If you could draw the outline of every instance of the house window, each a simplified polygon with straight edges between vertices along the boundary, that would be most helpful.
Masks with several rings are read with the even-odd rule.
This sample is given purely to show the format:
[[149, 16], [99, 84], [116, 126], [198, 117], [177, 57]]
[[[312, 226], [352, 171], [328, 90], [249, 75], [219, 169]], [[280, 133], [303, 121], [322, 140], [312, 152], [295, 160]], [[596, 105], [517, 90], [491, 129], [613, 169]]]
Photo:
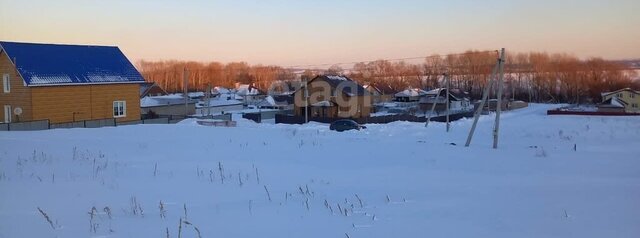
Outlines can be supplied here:
[[10, 91], [10, 78], [9, 74], [3, 74], [3, 92], [5, 93], [9, 93]]
[[126, 101], [114, 101], [113, 104], [113, 117], [116, 118], [122, 117], [126, 117]]
[[11, 106], [9, 105], [4, 105], [4, 121], [5, 123], [9, 123], [11, 122], [12, 114]]
[[632, 108], [638, 108], [638, 104], [634, 103], [630, 106], [632, 106]]
[[623, 93], [618, 93], [617, 96], [619, 98], [623, 98]]
[[631, 92], [629, 94], [630, 99], [631, 98], [635, 98], [635, 94]]

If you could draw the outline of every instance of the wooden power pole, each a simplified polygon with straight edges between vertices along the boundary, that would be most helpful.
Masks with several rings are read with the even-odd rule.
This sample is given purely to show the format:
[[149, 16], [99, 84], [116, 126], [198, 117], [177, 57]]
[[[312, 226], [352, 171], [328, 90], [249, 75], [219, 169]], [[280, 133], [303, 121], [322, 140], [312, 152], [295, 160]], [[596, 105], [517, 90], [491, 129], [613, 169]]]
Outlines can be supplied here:
[[504, 65], [506, 61], [505, 58], [505, 49], [503, 48], [502, 47], [501, 52], [499, 66], [498, 84], [497, 101], [496, 113], [495, 122], [493, 133], [493, 148], [497, 150], [498, 144], [500, 118], [502, 104], [503, 81], [504, 79]]
[[448, 75], [445, 76], [446, 90], [446, 99], [445, 103], [446, 107], [446, 132], [449, 132], [450, 128], [450, 101], [449, 103], [450, 97], [449, 93], [450, 87], [450, 81]]
[[[506, 49], [502, 48], [499, 57], [495, 66], [493, 69], [488, 82], [483, 92], [482, 98], [479, 104], [478, 108], [476, 108], [474, 115], [474, 120], [466, 141], [465, 145], [467, 148], [470, 144], [476, 128], [478, 120], [486, 102], [491, 88], [494, 82], [494, 78], [500, 69], [500, 81], [503, 77], [503, 66], [505, 54], [505, 50]], [[496, 115], [496, 124], [494, 127], [494, 148], [497, 148], [497, 141], [499, 122], [499, 111]], [[498, 104], [502, 103], [500, 99], [502, 92], [502, 86], [500, 82], [498, 93]], [[499, 109], [500, 105], [497, 106]]]
[[183, 86], [184, 90], [185, 106], [185, 117], [189, 116], [188, 115], [188, 98], [189, 100], [188, 93], [188, 71], [186, 67], [185, 66], [183, 73]]
[[[429, 121], [430, 123], [431, 115], [434, 113], [437, 102], [438, 101], [440, 92], [438, 90], [438, 93], [437, 93], [433, 103], [429, 114], [427, 114], [426, 123], [425, 122], [425, 127], [428, 127]], [[442, 75], [445, 79], [445, 81], [448, 76], [446, 73]]]

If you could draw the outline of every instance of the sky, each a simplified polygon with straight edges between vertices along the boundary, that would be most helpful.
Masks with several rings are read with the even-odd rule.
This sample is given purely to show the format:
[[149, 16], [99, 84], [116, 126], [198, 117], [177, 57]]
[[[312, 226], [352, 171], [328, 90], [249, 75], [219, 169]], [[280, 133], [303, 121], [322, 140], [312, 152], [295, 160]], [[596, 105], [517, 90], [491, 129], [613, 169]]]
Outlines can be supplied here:
[[640, 0], [450, 0], [446, 1], [412, 0], [289, 0], [231, 0], [227, 1], [205, 0], [54, 0], [0, 0], [0, 40], [10, 41], [102, 45], [117, 45], [132, 61], [145, 60], [184, 60], [229, 62], [234, 61], [285, 66], [306, 65], [412, 57], [460, 52], [471, 49], [488, 50], [506, 48], [508, 52], [543, 51], [553, 53], [569, 53], [581, 58], [598, 57], [609, 59], [640, 58]]

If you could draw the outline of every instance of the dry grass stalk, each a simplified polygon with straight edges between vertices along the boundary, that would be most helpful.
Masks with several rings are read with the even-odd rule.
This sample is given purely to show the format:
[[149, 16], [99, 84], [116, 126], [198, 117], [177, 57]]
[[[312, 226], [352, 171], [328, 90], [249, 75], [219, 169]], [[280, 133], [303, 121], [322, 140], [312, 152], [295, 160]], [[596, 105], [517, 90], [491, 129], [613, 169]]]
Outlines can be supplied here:
[[264, 187], [264, 188], [267, 194], [269, 202], [270, 201], [271, 203], [272, 200], [269, 192], [265, 184]]
[[359, 202], [360, 207], [363, 208], [363, 203], [359, 196], [356, 194], [355, 195]]
[[159, 206], [160, 212], [160, 216], [162, 219], [166, 218], [166, 212], [164, 204], [160, 199]]
[[44, 212], [41, 208], [37, 207], [38, 210], [43, 216], [49, 224], [51, 227], [51, 228], [55, 230], [55, 227], [53, 223], [47, 213]]

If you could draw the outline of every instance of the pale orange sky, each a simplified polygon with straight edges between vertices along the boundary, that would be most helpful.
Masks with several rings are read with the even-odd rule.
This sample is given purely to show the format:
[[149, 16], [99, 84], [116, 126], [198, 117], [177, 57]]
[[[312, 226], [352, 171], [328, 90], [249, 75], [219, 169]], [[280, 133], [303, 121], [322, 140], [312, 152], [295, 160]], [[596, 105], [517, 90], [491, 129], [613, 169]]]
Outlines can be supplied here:
[[510, 51], [540, 51], [569, 53], [583, 58], [597, 56], [612, 59], [640, 58], [640, 1], [622, 0], [598, 0], [482, 1], [464, 0], [442, 1], [384, 1], [380, 0], [274, 1], [196, 1], [141, 0], [135, 1], [115, 0], [109, 1], [87, 0], [46, 0], [24, 1], [0, 0], [0, 40], [13, 41], [83, 44], [118, 45], [132, 61], [172, 59], [204, 61], [246, 61], [253, 64], [276, 64], [281, 66], [346, 62], [387, 58], [400, 58], [459, 52], [469, 49], [490, 50], [503, 47]]

